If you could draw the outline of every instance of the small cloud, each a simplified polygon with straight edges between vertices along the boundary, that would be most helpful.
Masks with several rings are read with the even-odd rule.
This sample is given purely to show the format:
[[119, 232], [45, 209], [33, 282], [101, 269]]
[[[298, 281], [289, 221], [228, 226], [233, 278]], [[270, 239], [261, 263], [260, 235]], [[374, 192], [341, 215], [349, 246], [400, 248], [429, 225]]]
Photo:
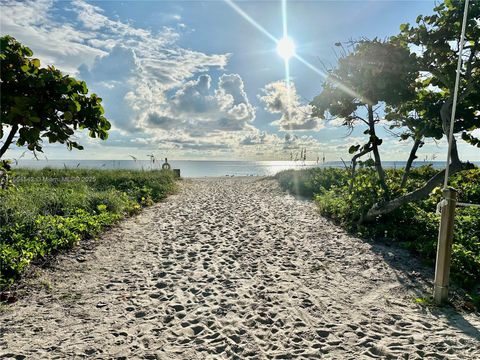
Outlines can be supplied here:
[[264, 103], [266, 111], [274, 114], [279, 113], [282, 117], [271, 124], [278, 126], [282, 130], [289, 131], [312, 130], [318, 130], [324, 126], [320, 119], [312, 115], [312, 109], [311, 105], [302, 105], [293, 82], [287, 85], [285, 81], [278, 81], [267, 84], [262, 90], [262, 95], [259, 95], [259, 99]]
[[335, 127], [340, 127], [345, 125], [345, 119], [343, 118], [337, 117], [339, 118], [334, 118], [328, 121], [328, 124]]
[[257, 133], [249, 134], [244, 137], [240, 142], [240, 145], [244, 145], [248, 146], [255, 145], [260, 145], [265, 143], [266, 136], [266, 132], [259, 132]]

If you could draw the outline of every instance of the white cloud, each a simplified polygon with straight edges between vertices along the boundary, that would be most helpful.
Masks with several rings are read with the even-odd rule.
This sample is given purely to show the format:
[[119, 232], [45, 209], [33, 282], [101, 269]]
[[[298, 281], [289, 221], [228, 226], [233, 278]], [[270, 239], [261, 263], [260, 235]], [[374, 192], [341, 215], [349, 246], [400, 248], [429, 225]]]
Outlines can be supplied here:
[[240, 145], [250, 146], [255, 145], [262, 145], [266, 143], [267, 137], [267, 133], [265, 132], [252, 132], [252, 133], [245, 135], [240, 141]]
[[[230, 54], [208, 54], [180, 47], [177, 43], [182, 31], [166, 27], [156, 31], [134, 27], [131, 23], [110, 18], [100, 7], [79, 0], [70, 3], [47, 1], [8, 1], [2, 4], [1, 20], [2, 32], [10, 34], [32, 49], [43, 65], [51, 64], [86, 81], [91, 92], [95, 92], [102, 97], [107, 116], [113, 125], [108, 141], [104, 144], [80, 134], [81, 140], [93, 151], [98, 151], [106, 145], [122, 151], [148, 151], [145, 149], [175, 149], [190, 153], [198, 152], [208, 156], [232, 154], [240, 158], [247, 156], [271, 156], [307, 146], [318, 147], [319, 143], [312, 138], [292, 136], [283, 137], [258, 131], [252, 124], [255, 117], [255, 109], [248, 99], [242, 78], [237, 74], [225, 74], [213, 79], [207, 73], [212, 69], [223, 70], [228, 62]], [[318, 128], [317, 119], [311, 119], [302, 113], [311, 111], [308, 106], [301, 105], [293, 87], [294, 102], [287, 115], [283, 114], [279, 122], [280, 128]], [[68, 15], [68, 19], [56, 16], [60, 7]], [[181, 21], [172, 15], [170, 21]]]
[[208, 135], [215, 132], [226, 131], [236, 131], [245, 130], [249, 122], [253, 121], [255, 117], [255, 110], [248, 100], [241, 77], [236, 74], [224, 74], [219, 77], [217, 89], [213, 90], [211, 84], [212, 80], [209, 75], [201, 75], [195, 80], [189, 81], [177, 90], [171, 98], [164, 102], [162, 110], [154, 110], [146, 114], [140, 126], [144, 128], [167, 130], [180, 129], [185, 133], [195, 137]]
[[302, 105], [293, 82], [291, 82], [288, 87], [285, 81], [278, 81], [267, 84], [262, 90], [262, 95], [259, 95], [259, 99], [265, 104], [265, 110], [271, 113], [277, 113], [282, 114], [280, 119], [272, 123], [278, 126], [282, 130], [317, 130], [323, 127], [320, 119], [312, 116], [312, 106], [308, 105]]
[[[103, 11], [100, 7], [92, 5], [82, 0], [76, 0], [72, 2], [73, 9], [77, 15], [77, 18], [85, 29], [93, 30], [102, 37], [117, 37], [123, 39], [133, 40], [148, 39], [152, 42], [156, 42], [160, 41], [165, 44], [174, 41], [178, 35], [172, 32], [171, 37], [163, 35], [160, 39], [154, 39], [151, 32], [148, 30], [137, 28], [117, 20], [112, 20], [103, 14]], [[98, 32], [98, 30], [103, 30], [106, 32]]]
[[1, 29], [2, 33], [11, 35], [32, 49], [35, 56], [41, 59], [43, 64], [52, 64], [69, 73], [75, 74], [78, 67], [81, 63], [91, 64], [97, 56], [101, 56], [106, 54], [104, 50], [90, 46], [87, 41], [96, 35], [88, 31], [79, 31], [71, 24], [58, 22], [51, 13], [55, 2], [47, 0], [37, 1], [8, 1], [2, 2], [0, 17]]
[[[129, 23], [108, 17], [101, 8], [81, 0], [76, 0], [71, 3], [42, 1], [7, 1], [3, 3], [0, 18], [2, 25], [2, 32], [10, 34], [26, 45], [31, 47], [35, 56], [40, 58], [43, 65], [52, 64], [64, 71], [86, 80], [90, 90], [97, 93], [103, 98], [107, 116], [115, 127], [131, 131], [138, 131], [137, 124], [140, 118], [154, 109], [165, 107], [166, 93], [180, 87], [197, 73], [208, 71], [213, 67], [221, 69], [227, 64], [229, 54], [207, 54], [189, 49], [182, 48], [176, 44], [181, 34], [170, 27], [163, 27], [156, 31], [136, 27]], [[68, 16], [68, 20], [56, 14], [59, 9], [64, 10]], [[231, 108], [232, 112], [240, 112], [243, 106], [239, 105], [239, 109]], [[180, 19], [170, 16], [174, 21]]]
[[476, 129], [474, 129], [474, 130], [470, 132], [470, 136], [471, 135], [477, 138], [480, 138], [480, 128]]
[[[299, 154], [302, 149], [307, 149], [308, 159], [312, 160], [324, 151], [324, 145], [312, 137], [308, 136], [298, 136], [288, 134], [284, 136], [262, 132], [252, 127], [247, 127], [246, 129], [234, 132], [217, 132], [213, 133], [207, 137], [194, 137], [182, 131], [173, 129], [156, 132], [146, 142], [145, 138], [138, 138], [134, 140], [134, 145], [140, 148], [154, 148], [163, 151], [175, 151], [179, 153], [194, 155], [199, 153], [204, 158], [214, 157], [236, 159], [255, 158], [286, 159], [290, 158], [291, 154]], [[159, 119], [162, 122], [166, 119]], [[116, 144], [120, 146], [121, 142]]]
[[343, 118], [334, 118], [327, 121], [330, 126], [339, 127], [344, 126], [345, 122], [345, 119]]
[[319, 152], [321, 144], [316, 139], [311, 136], [300, 136], [286, 133], [283, 139], [283, 149], [295, 149], [306, 148]]

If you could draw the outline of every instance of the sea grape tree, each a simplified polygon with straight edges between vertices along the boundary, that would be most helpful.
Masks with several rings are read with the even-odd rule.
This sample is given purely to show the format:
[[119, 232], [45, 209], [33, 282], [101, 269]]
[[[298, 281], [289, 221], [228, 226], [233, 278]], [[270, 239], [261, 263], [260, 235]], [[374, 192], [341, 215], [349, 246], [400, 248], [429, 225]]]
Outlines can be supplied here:
[[[418, 64], [421, 75], [420, 86], [413, 101], [391, 109], [392, 116], [402, 115], [407, 117], [413, 111], [421, 115], [416, 122], [412, 121], [408, 123], [416, 132], [418, 136], [440, 138], [448, 136], [452, 109], [457, 62], [459, 54], [462, 58], [460, 78], [459, 94], [453, 132], [472, 145], [480, 148], [480, 139], [474, 136], [474, 130], [480, 127], [480, 2], [474, 1], [470, 3], [466, 28], [464, 51], [461, 55], [459, 43], [465, 1], [448, 0], [436, 6], [434, 15], [416, 17], [416, 25], [403, 24], [400, 28], [401, 33], [390, 41], [402, 43], [418, 53]], [[445, 174], [444, 170], [436, 174], [420, 188], [389, 201], [378, 203], [369, 210], [364, 219], [368, 221], [392, 211], [406, 203], [427, 197], [433, 189], [441, 184]], [[460, 159], [457, 147], [457, 141], [454, 135], [451, 153], [450, 174], [473, 167], [468, 163], [464, 163]], [[412, 150], [410, 156], [414, 155]]]
[[441, 140], [444, 134], [443, 133], [440, 115], [440, 111], [442, 104], [440, 93], [431, 91], [425, 88], [422, 81], [417, 81], [417, 88], [415, 98], [394, 106], [387, 105], [385, 118], [390, 122], [389, 127], [391, 131], [395, 129], [399, 131], [397, 135], [400, 141], [412, 140], [412, 146], [405, 167], [400, 186], [400, 188], [405, 188], [410, 171], [414, 161], [418, 158], [417, 153], [420, 148], [425, 144], [426, 138]]
[[86, 83], [64, 74], [52, 66], [44, 68], [40, 67], [40, 61], [33, 57], [33, 52], [10, 36], [0, 37], [0, 140], [0, 160], [12, 144], [25, 147], [32, 152], [41, 152], [44, 138], [51, 143], [61, 143], [66, 145], [68, 149], [84, 149], [81, 145], [75, 141], [75, 131], [85, 129], [89, 131], [89, 136], [107, 140], [110, 123], [104, 116], [104, 111], [101, 103], [102, 99], [95, 94], [88, 95]]
[[[397, 189], [405, 187], [409, 171], [419, 149], [427, 138], [445, 139], [449, 130], [458, 55], [463, 59], [460, 75], [460, 86], [454, 130], [455, 134], [474, 146], [480, 147], [480, 141], [473, 131], [480, 128], [480, 2], [471, 2], [466, 27], [466, 41], [463, 54], [459, 54], [459, 41], [461, 29], [464, 1], [448, 0], [436, 7], [433, 15], [417, 17], [415, 27], [404, 23], [400, 28], [400, 34], [383, 43], [376, 41], [363, 41], [358, 43], [352, 52], [339, 60], [338, 68], [330, 72], [330, 80], [324, 85], [323, 90], [312, 102], [319, 116], [329, 115], [344, 118], [344, 125], [351, 128], [363, 122], [367, 127], [364, 133], [370, 137], [363, 146], [352, 146], [349, 151], [354, 155], [352, 159], [352, 187], [357, 158], [372, 152], [380, 183], [383, 190], [377, 203], [362, 215], [360, 222], [371, 221], [396, 209], [404, 204], [427, 197], [442, 182], [445, 172], [441, 170], [422, 186], [409, 192], [396, 191], [393, 197], [385, 180], [378, 149], [381, 142], [374, 129], [379, 117], [374, 108], [380, 104], [391, 127], [400, 129], [400, 140], [412, 139], [413, 143], [402, 180]], [[450, 174], [473, 167], [468, 163], [462, 162], [459, 157], [456, 137], [452, 145]], [[367, 118], [359, 115], [362, 108], [366, 109]]]
[[357, 160], [364, 155], [372, 153], [380, 185], [386, 198], [389, 194], [381, 159], [379, 148], [383, 141], [377, 134], [377, 125], [381, 119], [377, 111], [385, 103], [395, 106], [415, 98], [415, 81], [418, 75], [415, 55], [411, 54], [407, 47], [398, 43], [384, 42], [376, 40], [364, 40], [353, 44], [353, 50], [339, 59], [337, 68], [330, 71], [329, 77], [323, 86], [323, 90], [312, 102], [315, 115], [321, 117], [334, 117], [343, 119], [343, 124], [351, 129], [356, 126], [361, 125], [365, 128], [366, 142], [362, 145], [352, 146], [348, 151], [353, 154], [352, 163], [352, 177], [351, 188], [353, 185], [354, 177]]

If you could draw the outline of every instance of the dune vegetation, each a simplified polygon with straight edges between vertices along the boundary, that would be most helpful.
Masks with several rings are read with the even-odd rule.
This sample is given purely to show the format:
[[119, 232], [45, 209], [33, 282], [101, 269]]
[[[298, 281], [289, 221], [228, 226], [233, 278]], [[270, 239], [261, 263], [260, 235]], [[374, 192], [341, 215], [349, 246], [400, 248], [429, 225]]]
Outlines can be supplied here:
[[43, 151], [44, 142], [64, 144], [68, 150], [76, 149], [82, 150], [83, 146], [77, 142], [79, 130], [87, 131], [89, 137], [106, 141], [111, 125], [105, 116], [101, 98], [89, 91], [86, 83], [64, 73], [52, 66], [41, 67], [40, 60], [33, 57], [33, 51], [8, 35], [0, 37], [1, 83], [1, 104], [0, 137], [2, 141], [0, 155], [0, 290], [9, 287], [27, 268], [32, 261], [39, 260], [59, 250], [73, 246], [83, 239], [95, 237], [102, 230], [124, 217], [138, 212], [142, 208], [162, 199], [175, 188], [173, 173], [158, 171], [95, 170], [64, 169], [22, 170], [11, 171], [10, 161], [5, 159], [8, 150], [15, 145], [24, 148], [35, 157]]
[[[356, 186], [349, 190], [350, 172], [344, 169], [325, 168], [327, 169], [289, 170], [278, 173], [276, 177], [283, 189], [295, 194], [310, 198], [314, 198], [322, 215], [331, 219], [345, 228], [365, 238], [381, 238], [391, 241], [395, 241], [421, 255], [428, 263], [433, 264], [435, 259], [438, 228], [440, 215], [436, 214], [436, 208], [442, 197], [441, 187], [436, 187], [428, 197], [420, 201], [408, 203], [383, 216], [377, 217], [374, 221], [367, 223], [360, 223], [361, 215], [382, 198], [382, 190], [374, 169], [366, 167], [357, 172]], [[459, 207], [456, 211], [452, 261], [452, 275], [459, 284], [468, 288], [478, 285], [480, 281], [480, 207]], [[449, 183], [459, 191], [459, 202], [480, 204], [480, 168], [455, 174]], [[425, 182], [437, 172], [430, 165], [412, 169], [405, 187], [393, 186], [400, 183], [404, 170], [386, 169], [390, 190], [398, 197]]]
[[83, 239], [92, 238], [99, 234], [102, 230], [125, 217], [139, 212], [142, 207], [150, 205], [164, 198], [176, 188], [173, 174], [169, 171], [89, 170], [73, 169], [56, 169], [46, 168], [41, 170], [16, 169], [11, 176], [12, 185], [0, 191], [0, 276], [0, 287], [5, 288], [12, 284], [27, 268], [32, 261], [38, 260], [58, 251], [73, 246]]
[[[328, 68], [328, 79], [323, 83], [321, 91], [310, 103], [314, 115], [325, 121], [334, 121], [346, 129], [346, 134], [355, 136], [348, 145], [351, 158], [344, 169], [320, 169], [300, 171], [287, 171], [276, 175], [283, 188], [297, 194], [315, 198], [321, 214], [334, 220], [346, 228], [364, 237], [381, 237], [399, 241], [433, 263], [435, 259], [439, 219], [436, 206], [442, 199], [442, 188], [450, 186], [459, 190], [459, 202], [480, 204], [480, 171], [470, 162], [461, 159], [468, 156], [459, 150], [458, 140], [480, 149], [478, 104], [480, 98], [478, 69], [480, 49], [478, 20], [480, 13], [479, 4], [472, 5], [464, 24], [465, 48], [451, 45], [458, 36], [463, 18], [463, 4], [450, 0], [435, 6], [433, 15], [419, 15], [413, 24], [400, 24], [400, 33], [385, 40], [374, 38], [335, 44], [339, 49], [337, 64]], [[480, 208], [473, 206], [457, 208], [453, 244], [452, 275], [464, 287], [475, 287], [480, 282]], [[431, 166], [414, 169], [414, 164], [424, 144], [449, 138], [448, 157], [448, 169], [435, 169]], [[398, 151], [397, 156], [406, 163], [401, 170], [387, 169], [384, 163], [385, 150], [401, 143], [409, 146], [410, 151]]]

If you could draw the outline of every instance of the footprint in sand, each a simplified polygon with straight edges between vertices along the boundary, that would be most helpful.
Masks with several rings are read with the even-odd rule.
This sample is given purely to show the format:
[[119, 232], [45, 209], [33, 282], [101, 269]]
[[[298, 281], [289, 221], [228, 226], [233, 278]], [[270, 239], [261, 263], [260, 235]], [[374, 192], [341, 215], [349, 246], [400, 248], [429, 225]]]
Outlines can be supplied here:
[[[183, 181], [180, 192], [106, 233], [90, 251], [86, 262], [69, 261], [69, 254], [60, 256], [56, 270], [48, 274], [53, 290], [35, 290], [0, 314], [0, 358], [27, 358], [170, 359], [359, 359], [368, 358], [391, 359], [480, 359], [480, 318], [474, 314], [458, 314], [447, 310], [425, 311], [410, 300], [417, 296], [411, 289], [423, 289], [426, 284], [392, 268], [368, 245], [319, 217], [313, 204], [298, 200], [281, 192], [274, 180], [260, 178], [211, 178]], [[389, 247], [396, 259], [409, 259], [409, 253]], [[419, 267], [417, 273], [429, 270]], [[78, 294], [70, 298], [64, 294]], [[101, 303], [109, 306], [96, 307]]]

